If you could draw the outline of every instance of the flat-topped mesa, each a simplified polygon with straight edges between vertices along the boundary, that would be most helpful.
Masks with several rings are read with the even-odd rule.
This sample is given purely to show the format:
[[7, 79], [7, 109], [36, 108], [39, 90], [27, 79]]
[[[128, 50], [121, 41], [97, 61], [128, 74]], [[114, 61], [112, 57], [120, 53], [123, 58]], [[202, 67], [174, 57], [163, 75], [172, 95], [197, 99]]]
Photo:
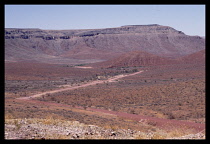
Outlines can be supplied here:
[[163, 34], [172, 33], [181, 34], [185, 34], [181, 31], [179, 31], [173, 28], [168, 26], [164, 26], [156, 24], [151, 24], [147, 25], [129, 25], [121, 26], [121, 28], [129, 29], [134, 31], [136, 33], [154, 33], [158, 34], [156, 33]]
[[[91, 29], [59, 30], [26, 29], [18, 28], [5, 28], [5, 54], [6, 60], [29, 60], [44, 61], [49, 62], [48, 58], [54, 62], [61, 59], [65, 63], [71, 62], [69, 59], [75, 60], [73, 59], [86, 60], [90, 59], [94, 61], [102, 61], [107, 60], [128, 52], [133, 51], [142, 51], [146, 52], [162, 57], [170, 57], [175, 58], [186, 55], [194, 53], [203, 49], [205, 49], [205, 40], [198, 36], [191, 36], [187, 35], [168, 26], [164, 26], [156, 24], [152, 24], [150, 25], [130, 25], [112, 28]], [[43, 58], [38, 58], [39, 56], [43, 56]], [[34, 55], [37, 54], [38, 56]]]
[[88, 37], [97, 35], [102, 34], [132, 34], [130, 33], [143, 34], [184, 34], [183, 32], [175, 30], [175, 29], [168, 26], [163, 26], [156, 24], [151, 24], [149, 25], [127, 25], [119, 27], [113, 28], [97, 29], [93, 29], [87, 30], [89, 29], [83, 30], [50, 30], [32, 29], [5, 28], [5, 39], [12, 39], [17, 38], [28, 39], [33, 37], [34, 38], [42, 38], [47, 40], [62, 39], [68, 39], [72, 36], [83, 37]]
[[133, 26], [131, 27], [135, 26], [134, 27], [142, 26], [140, 27], [145, 26], [161, 26], [157, 24], [148, 24], [146, 25], [125, 25], [120, 27], [124, 27]]
[[125, 34], [129, 33], [144, 34], [172, 34], [170, 33], [177, 34], [185, 34], [181, 31], [178, 31], [171, 27], [167, 26], [163, 26], [156, 24], [152, 24], [150, 25], [127, 25], [119, 27], [113, 28], [99, 29], [87, 31], [86, 32], [82, 32], [78, 33], [79, 37], [81, 35], [88, 36], [92, 36], [100, 34]]

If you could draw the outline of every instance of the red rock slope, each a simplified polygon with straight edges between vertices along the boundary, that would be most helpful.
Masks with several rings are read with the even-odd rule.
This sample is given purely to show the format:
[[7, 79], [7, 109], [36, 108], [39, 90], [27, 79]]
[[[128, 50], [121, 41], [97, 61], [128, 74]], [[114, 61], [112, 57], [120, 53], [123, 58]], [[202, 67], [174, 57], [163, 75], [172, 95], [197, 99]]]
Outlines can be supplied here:
[[175, 63], [175, 61], [164, 57], [160, 57], [146, 52], [140, 51], [133, 51], [122, 55], [118, 57], [104, 62], [98, 63], [97, 62], [97, 66], [113, 68], [111, 67], [126, 67], [143, 66], [159, 65], [163, 65]]

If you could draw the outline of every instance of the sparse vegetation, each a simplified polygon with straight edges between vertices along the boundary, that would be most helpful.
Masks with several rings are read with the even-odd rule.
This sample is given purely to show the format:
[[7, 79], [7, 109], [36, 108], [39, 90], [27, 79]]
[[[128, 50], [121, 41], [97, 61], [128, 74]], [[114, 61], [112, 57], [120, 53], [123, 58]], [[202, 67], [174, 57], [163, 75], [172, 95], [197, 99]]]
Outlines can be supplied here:
[[[92, 139], [96, 138], [101, 139], [124, 138], [129, 139], [165, 139], [173, 137], [177, 137], [197, 133], [186, 127], [184, 131], [176, 127], [173, 131], [167, 131], [159, 127], [157, 122], [149, 121], [140, 123], [134, 120], [124, 119], [124, 118], [92, 111], [88, 110], [91, 108], [110, 110], [154, 117], [169, 119], [193, 121], [199, 123], [205, 123], [205, 83], [204, 72], [202, 68], [191, 65], [179, 65], [159, 67], [142, 67], [142, 69], [138, 67], [116, 68], [109, 68], [77, 69], [73, 67], [60, 67], [60, 70], [56, 70], [58, 65], [51, 65], [43, 68], [44, 65], [36, 65], [38, 74], [31, 73], [27, 65], [21, 66], [22, 70], [18, 69], [18, 64], [6, 67], [5, 83], [5, 124], [13, 125], [16, 131], [20, 132], [24, 130], [24, 123], [20, 123], [21, 120], [33, 118], [35, 124], [41, 123], [44, 125], [58, 125], [67, 121], [77, 121], [86, 125], [95, 125], [114, 132], [106, 135], [92, 135], [90, 134], [82, 136], [80, 134], [79, 139]], [[82, 85], [88, 82], [96, 80], [100, 77], [105, 79], [118, 75], [136, 72], [141, 70], [147, 71], [137, 75], [118, 79], [118, 82], [108, 83], [102, 83], [97, 85], [51, 94], [46, 94], [39, 98], [27, 102], [15, 99], [19, 97], [26, 97], [43, 92], [56, 89], [65, 88], [65, 85], [70, 86]], [[39, 136], [25, 136], [25, 138], [34, 139], [52, 139], [53, 137], [59, 139], [67, 139], [78, 138], [77, 135], [71, 135], [51, 133], [47, 134], [43, 137]], [[130, 133], [128, 137], [121, 136], [121, 129], [126, 133]], [[17, 74], [11, 72], [17, 68]], [[136, 131], [132, 135], [130, 130]], [[7, 131], [12, 130], [8, 127]], [[43, 119], [36, 121], [34, 119]], [[27, 120], [28, 125], [31, 122]], [[54, 71], [54, 73], [49, 72]]]
[[109, 29], [59, 30], [26, 29], [12, 28], [5, 28], [5, 35], [5, 139], [170, 139], [174, 138], [193, 139], [205, 139], [205, 74], [205, 39], [197, 36], [188, 36], [181, 32], [169, 27], [155, 24], [153, 25], [132, 25]]

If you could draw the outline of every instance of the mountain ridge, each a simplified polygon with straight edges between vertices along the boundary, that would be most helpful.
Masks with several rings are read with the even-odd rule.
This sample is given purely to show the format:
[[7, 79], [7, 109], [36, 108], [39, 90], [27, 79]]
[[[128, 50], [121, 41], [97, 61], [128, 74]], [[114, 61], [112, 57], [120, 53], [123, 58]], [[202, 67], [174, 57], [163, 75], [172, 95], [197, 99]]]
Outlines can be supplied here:
[[[33, 60], [43, 62], [48, 62], [47, 58], [53, 59], [53, 63], [56, 62], [56, 59], [65, 59], [62, 63], [70, 63], [67, 59], [82, 60], [89, 60], [95, 62], [108, 60], [121, 55], [122, 54], [132, 51], [144, 51], [158, 56], [165, 57], [171, 57], [175, 58], [190, 54], [205, 49], [205, 40], [198, 36], [190, 36], [186, 35], [181, 31], [176, 30], [173, 28], [168, 26], [164, 26], [156, 24], [150, 25], [128, 25], [114, 28], [92, 29], [63, 30], [56, 30], [28, 29], [5, 28], [5, 60], [17, 60], [15, 61]], [[38, 58], [34, 55], [42, 56], [44, 58]]]

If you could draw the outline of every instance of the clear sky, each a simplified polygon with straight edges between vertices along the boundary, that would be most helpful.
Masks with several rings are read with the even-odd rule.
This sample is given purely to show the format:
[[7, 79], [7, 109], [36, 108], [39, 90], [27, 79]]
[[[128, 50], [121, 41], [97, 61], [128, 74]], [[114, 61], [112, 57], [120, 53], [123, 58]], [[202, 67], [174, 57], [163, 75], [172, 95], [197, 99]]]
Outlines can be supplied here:
[[119, 27], [125, 25], [133, 25], [156, 24], [170, 26], [178, 30], [183, 32], [188, 35], [194, 35], [205, 36], [205, 5], [5, 5], [5, 28], [30, 28], [51, 29], [55, 29], [59, 30], [64, 29], [89, 29], [104, 28]]

